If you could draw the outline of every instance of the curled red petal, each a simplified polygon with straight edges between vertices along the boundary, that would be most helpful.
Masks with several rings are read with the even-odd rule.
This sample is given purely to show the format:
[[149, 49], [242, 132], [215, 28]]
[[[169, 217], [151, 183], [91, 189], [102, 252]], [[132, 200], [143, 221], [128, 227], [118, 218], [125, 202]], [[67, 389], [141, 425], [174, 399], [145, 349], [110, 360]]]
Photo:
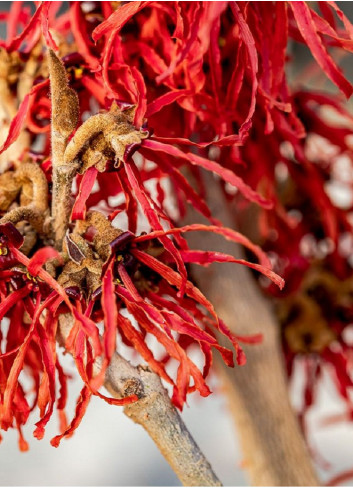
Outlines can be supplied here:
[[132, 325], [129, 319], [119, 314], [119, 323], [120, 323], [125, 335], [142, 357], [145, 360], [155, 373], [168, 382], [172, 384], [173, 382], [169, 375], [166, 372], [164, 367], [162, 363], [157, 361], [154, 357], [153, 354], [146, 344], [144, 339], [140, 332], [137, 331]]
[[8, 43], [6, 47], [9, 52], [16, 51], [19, 49], [23, 41], [27, 36], [32, 35], [32, 41], [35, 40], [38, 35], [39, 37], [39, 31], [37, 35], [36, 30], [39, 25], [41, 21], [42, 11], [45, 7], [46, 2], [42, 2], [32, 17], [30, 21], [26, 26], [20, 35], [13, 39]]
[[[125, 164], [126, 173], [133, 191], [135, 192], [135, 196], [143, 209], [144, 213], [152, 227], [157, 230], [163, 230], [162, 226], [159, 220], [157, 212], [153, 203], [148, 197], [145, 191], [139, 174], [135, 164], [132, 161]], [[161, 234], [160, 240], [161, 242], [174, 259], [182, 276], [182, 281], [180, 289], [180, 294], [183, 295], [184, 291], [186, 278], [187, 274], [185, 266], [181, 259], [179, 251], [171, 240], [162, 235]]]
[[130, 2], [121, 6], [114, 12], [104, 21], [97, 26], [93, 32], [92, 35], [93, 40], [96, 41], [100, 39], [104, 35], [116, 35], [121, 29], [124, 25], [131, 17], [145, 6], [149, 2], [134, 1], [136, 2]]
[[78, 194], [76, 198], [75, 203], [72, 210], [71, 219], [74, 220], [80, 219], [79, 220], [85, 219], [86, 211], [86, 202], [91, 192], [97, 176], [98, 170], [93, 166], [87, 170], [82, 179], [80, 185]]
[[59, 411], [63, 411], [66, 406], [68, 392], [67, 385], [67, 377], [68, 377], [65, 373], [58, 359], [56, 359], [56, 369], [58, 373], [58, 378], [60, 386], [59, 397], [57, 401], [57, 407]]
[[49, 27], [49, 11], [50, 7], [53, 3], [49, 1], [44, 1], [41, 13], [41, 18], [42, 32], [45, 40], [48, 47], [55, 51], [58, 49], [58, 48], [50, 32]]
[[[81, 2], [75, 0], [70, 7], [69, 11], [70, 19], [70, 26], [78, 48], [78, 50], [84, 58], [93, 72], [99, 70], [100, 66], [99, 60], [92, 54], [89, 48], [89, 43], [88, 36], [82, 28], [81, 9]], [[100, 95], [102, 91], [100, 86], [100, 90], [95, 93], [95, 96]], [[92, 81], [92, 83], [97, 83], [85, 76], [86, 80]], [[103, 99], [100, 99], [101, 103], [104, 104], [104, 96]]]
[[[37, 428], [34, 432], [34, 436], [38, 439], [42, 439], [44, 435], [45, 431], [45, 427], [49, 420], [53, 412], [55, 399], [56, 395], [55, 388], [55, 363], [52, 345], [46, 332], [42, 325], [38, 322], [37, 327], [38, 334], [40, 341], [41, 351], [46, 374], [47, 374], [48, 378], [48, 387], [50, 400], [48, 406], [47, 411], [40, 421], [36, 423]], [[52, 315], [48, 313], [47, 319], [53, 320]]]
[[249, 64], [251, 80], [251, 100], [247, 116], [239, 131], [239, 134], [243, 140], [247, 136], [252, 124], [252, 116], [254, 115], [256, 104], [256, 94], [258, 86], [257, 76], [258, 68], [258, 57], [254, 39], [251, 32], [237, 3], [235, 2], [230, 2], [231, 9], [239, 27], [240, 36], [244, 43], [247, 51], [247, 60], [245, 59], [246, 66]]
[[74, 307], [73, 311], [75, 318], [76, 318], [85, 334], [91, 339], [93, 347], [95, 351], [96, 356], [99, 356], [102, 352], [102, 347], [98, 328], [96, 324], [89, 318], [83, 314]]
[[179, 90], [171, 90], [155, 99], [147, 105], [146, 116], [147, 118], [154, 114], [158, 112], [164, 107], [192, 93], [189, 89], [181, 89]]
[[143, 122], [144, 117], [146, 112], [147, 104], [147, 100], [146, 87], [143, 75], [141, 73], [136, 67], [132, 66], [131, 71], [134, 78], [138, 95], [137, 108], [135, 113], [134, 124], [137, 127], [141, 127]]
[[348, 469], [350, 470], [344, 471], [335, 476], [325, 483], [325, 486], [330, 487], [341, 485], [342, 483], [346, 483], [348, 481], [353, 480], [353, 469]]
[[258, 258], [262, 266], [267, 268], [271, 268], [271, 263], [266, 254], [262, 251], [260, 247], [251, 242], [250, 240], [240, 233], [229, 228], [210, 225], [196, 224], [192, 224], [177, 228], [173, 228], [165, 231], [154, 231], [150, 233], [136, 237], [134, 240], [136, 243], [145, 241], [157, 237], [162, 234], [168, 235], [169, 234], [175, 234], [187, 232], [204, 231], [219, 234], [226, 238], [226, 239], [240, 244], [252, 251]]
[[16, 115], [12, 121], [10, 125], [8, 136], [2, 145], [0, 149], [0, 154], [6, 150], [18, 137], [24, 123], [27, 114], [30, 97], [28, 93], [23, 100]]
[[63, 261], [61, 255], [54, 248], [50, 247], [44, 247], [37, 251], [29, 261], [27, 268], [30, 274], [34, 276], [38, 275], [39, 271], [42, 267], [48, 260], [56, 258], [62, 265]]
[[6, 139], [0, 148], [0, 154], [4, 152], [18, 137], [21, 131], [26, 119], [28, 110], [30, 97], [45, 86], [49, 86], [49, 80], [45, 80], [45, 81], [34, 86], [29, 94], [26, 95], [21, 103], [17, 113], [11, 122], [8, 135]]
[[181, 250], [182, 257], [186, 263], [196, 263], [201, 265], [205, 265], [210, 264], [215, 262], [224, 263], [232, 263], [241, 264], [258, 271], [268, 278], [273, 282], [281, 289], [283, 288], [285, 283], [283, 279], [270, 269], [257, 264], [255, 264], [243, 259], [237, 259], [229, 255], [219, 252], [215, 252], [196, 250]]
[[117, 332], [118, 312], [116, 302], [115, 291], [113, 283], [112, 267], [110, 266], [104, 276], [102, 282], [102, 306], [104, 314], [104, 331], [103, 340], [105, 357], [109, 363], [110, 360], [116, 349], [116, 338]]
[[193, 165], [198, 166], [219, 175], [225, 182], [229, 183], [235, 187], [249, 200], [257, 203], [263, 207], [268, 209], [273, 207], [273, 203], [263, 197], [245, 183], [242, 179], [229, 169], [223, 167], [216, 162], [207, 159], [192, 153], [185, 153], [179, 149], [169, 144], [165, 144], [152, 139], [147, 139], [142, 142], [142, 146], [155, 151], [160, 151], [165, 153], [187, 161]]
[[58, 447], [63, 437], [67, 437], [74, 432], [81, 422], [84, 415], [86, 411], [92, 395], [88, 387], [84, 386], [80, 394], [78, 401], [76, 405], [75, 415], [68, 428], [62, 434], [55, 437], [50, 441], [51, 445], [55, 447]]
[[242, 146], [243, 142], [242, 138], [236, 134], [233, 134], [226, 136], [207, 142], [198, 143], [185, 138], [177, 137], [168, 137], [154, 136], [153, 140], [158, 141], [162, 143], [184, 145], [190, 146], [194, 146], [198, 148], [205, 148], [211, 146]]
[[20, 248], [23, 243], [24, 239], [22, 235], [12, 223], [8, 222], [9, 223], [1, 224], [0, 227], [0, 235], [3, 234], [11, 244], [12, 245], [17, 248]]
[[302, 0], [297, 2], [290, 2], [291, 7], [300, 32], [308, 46], [311, 52], [323, 70], [333, 83], [349, 98], [353, 92], [353, 87], [344, 76], [325, 48], [321, 39], [317, 32], [316, 27], [311, 14], [310, 8]]
[[29, 294], [31, 290], [31, 285], [25, 285], [24, 287], [16, 291], [14, 291], [4, 299], [1, 301], [0, 306], [0, 319], [2, 319], [11, 307], [13, 307], [17, 302], [21, 300]]

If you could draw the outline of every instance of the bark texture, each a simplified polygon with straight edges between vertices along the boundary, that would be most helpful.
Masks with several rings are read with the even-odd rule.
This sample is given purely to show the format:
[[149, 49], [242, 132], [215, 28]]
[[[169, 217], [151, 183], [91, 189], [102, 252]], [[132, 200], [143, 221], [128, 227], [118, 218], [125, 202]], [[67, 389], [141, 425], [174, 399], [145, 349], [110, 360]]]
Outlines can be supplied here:
[[206, 459], [193, 439], [179, 414], [171, 402], [167, 392], [162, 385], [159, 377], [147, 368], [139, 367], [139, 373], [144, 389], [144, 396], [137, 402], [124, 407], [124, 411], [134, 422], [143, 426], [153, 440], [184, 486], [222, 486], [220, 482]]
[[[113, 357], [106, 373], [104, 385], [113, 397], [119, 398], [136, 394], [140, 400], [124, 407], [124, 411], [127, 416], [144, 428], [153, 440], [173, 470], [184, 486], [221, 486], [221, 483], [213, 471], [211, 466], [192, 437], [178, 412], [172, 404], [166, 390], [163, 386], [159, 377], [148, 368], [144, 366], [134, 367], [125, 359], [116, 353]], [[63, 345], [72, 327], [72, 318], [70, 314], [61, 315], [58, 341]], [[96, 362], [95, 373], [100, 371], [100, 362]]]
[[[221, 371], [234, 420], [239, 434], [244, 456], [245, 466], [252, 484], [256, 486], [315, 486], [319, 484], [304, 440], [295, 415], [290, 405], [288, 393], [279, 335], [279, 326], [270, 304], [261, 293], [249, 270], [245, 266], [226, 264], [217, 264], [207, 268], [193, 265], [192, 274], [199, 287], [209, 300], [214, 304], [218, 314], [234, 332], [242, 335], [264, 333], [263, 344], [244, 347], [247, 360], [246, 366], [230, 369], [219, 362], [219, 370]], [[221, 220], [225, 226], [234, 228], [234, 221], [220, 187], [211, 175], [204, 175], [207, 191], [207, 199], [213, 216]], [[190, 233], [188, 241], [191, 248], [222, 251], [238, 258], [243, 256], [239, 246], [211, 233]], [[187, 218], [188, 222], [201, 222], [200, 216], [191, 208]]]

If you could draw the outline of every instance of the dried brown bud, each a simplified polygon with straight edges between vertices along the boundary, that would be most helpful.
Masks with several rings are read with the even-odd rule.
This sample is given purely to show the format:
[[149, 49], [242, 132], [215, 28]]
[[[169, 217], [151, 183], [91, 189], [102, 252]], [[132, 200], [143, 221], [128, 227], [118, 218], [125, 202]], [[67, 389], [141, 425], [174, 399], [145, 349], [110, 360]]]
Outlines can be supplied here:
[[21, 205], [27, 206], [30, 205], [43, 212], [47, 211], [48, 207], [48, 184], [44, 173], [40, 167], [35, 163], [23, 163], [18, 168], [14, 174], [15, 181], [17, 182], [21, 189]]
[[97, 211], [90, 211], [87, 215], [85, 223], [81, 221], [80, 227], [84, 233], [88, 227], [94, 227], [97, 231], [93, 239], [93, 244], [96, 251], [102, 260], [106, 261], [110, 255], [111, 251], [110, 243], [115, 239], [123, 233], [120, 229], [114, 228], [108, 218], [103, 214]]
[[120, 110], [117, 104], [113, 103], [110, 111], [98, 114], [91, 117], [80, 126], [66, 148], [64, 156], [65, 164], [68, 164], [76, 159], [79, 154], [82, 154], [85, 169], [91, 166], [95, 165], [99, 171], [104, 170], [102, 164], [113, 155], [116, 161], [123, 159], [126, 148], [133, 144], [140, 144], [142, 140], [148, 137], [148, 132], [143, 130], [138, 130], [132, 125], [132, 121], [135, 107], [129, 109], [124, 111]]
[[79, 247], [71, 237], [69, 233], [67, 233], [65, 239], [66, 248], [70, 259], [77, 264], [80, 265], [85, 258], [85, 254], [83, 253]]
[[59, 133], [63, 138], [67, 138], [75, 128], [78, 122], [79, 112], [79, 106], [78, 97], [75, 91], [68, 87], [68, 80], [65, 68], [62, 62], [52, 50], [49, 50], [49, 68], [51, 88], [52, 108], [52, 118], [53, 130]]

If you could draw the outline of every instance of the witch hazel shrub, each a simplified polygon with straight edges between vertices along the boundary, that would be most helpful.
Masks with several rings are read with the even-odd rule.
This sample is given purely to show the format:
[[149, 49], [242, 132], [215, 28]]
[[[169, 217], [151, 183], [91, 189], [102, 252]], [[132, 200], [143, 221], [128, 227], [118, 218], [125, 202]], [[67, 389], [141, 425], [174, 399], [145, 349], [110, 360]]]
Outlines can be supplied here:
[[[1, 13], [1, 20], [7, 23], [7, 38], [1, 42], [1, 108], [4, 118], [0, 163], [0, 317], [10, 324], [6, 333], [1, 333], [0, 372], [0, 421], [2, 430], [18, 429], [20, 450], [29, 448], [21, 433], [31, 411], [39, 413], [34, 436], [41, 439], [54, 410], [60, 417], [60, 431], [51, 442], [55, 447], [78, 427], [92, 395], [120, 406], [138, 402], [142, 395], [138, 388], [113, 398], [102, 391], [107, 370], [121, 342], [136, 351], [149, 368], [171, 387], [172, 403], [181, 410], [191, 392], [210, 395], [207, 379], [216, 349], [227, 366], [239, 368], [247, 361], [240, 344], [261, 342], [260, 336], [243, 337], [232, 333], [188, 274], [189, 263], [205, 266], [217, 262], [247, 266], [266, 278], [265, 288], [280, 304], [289, 372], [296, 354], [309, 354], [335, 365], [341, 396], [350, 385], [347, 361], [348, 344], [344, 344], [342, 333], [350, 320], [351, 302], [340, 323], [327, 321], [320, 327], [326, 333], [311, 347], [304, 325], [295, 326], [293, 292], [303, 291], [321, 315], [328, 303], [309, 291], [311, 274], [329, 287], [329, 280], [351, 280], [352, 266], [339, 251], [340, 235], [351, 232], [351, 207], [342, 210], [329, 198], [324, 184], [334, 176], [332, 163], [310, 156], [309, 135], [321, 136], [350, 159], [349, 126], [335, 125], [320, 110], [323, 104], [350, 121], [340, 96], [292, 89], [286, 78], [287, 48], [290, 39], [307, 44], [321, 71], [349, 98], [353, 89], [332, 56], [332, 49], [350, 53], [353, 48], [353, 26], [333, 2], [320, 2], [320, 15], [303, 2], [135, 2], [119, 5], [112, 2], [73, 2], [62, 10], [60, 2], [41, 2], [33, 13], [23, 2], [13, 2], [10, 11]], [[225, 226], [214, 217], [205, 200], [199, 172], [212, 172], [223, 185], [230, 205], [239, 213], [256, 205], [256, 240]], [[188, 248], [185, 233], [215, 233], [248, 249], [249, 261], [212, 250], [204, 251]], [[65, 414], [68, 377], [60, 363], [57, 350], [62, 347], [73, 356], [83, 386], [72, 421]], [[315, 240], [330, 238], [334, 251], [323, 258], [303, 253], [303, 237], [312, 232]], [[187, 202], [210, 223], [179, 226], [177, 221], [184, 216]], [[187, 352], [196, 346], [202, 354], [203, 365], [194, 364]], [[31, 389], [25, 388], [18, 379], [22, 371], [33, 381]], [[276, 169], [281, 162], [287, 179], [281, 187]], [[158, 355], [151, 349], [148, 338], [153, 336], [160, 346]], [[115, 222], [123, 216], [127, 226], [120, 230]], [[339, 352], [329, 345], [338, 339], [342, 348]], [[66, 335], [62, 335], [62, 323], [71, 323]], [[172, 375], [167, 366], [173, 361], [178, 366]], [[169, 210], [171, 200], [174, 205], [173, 218]]]

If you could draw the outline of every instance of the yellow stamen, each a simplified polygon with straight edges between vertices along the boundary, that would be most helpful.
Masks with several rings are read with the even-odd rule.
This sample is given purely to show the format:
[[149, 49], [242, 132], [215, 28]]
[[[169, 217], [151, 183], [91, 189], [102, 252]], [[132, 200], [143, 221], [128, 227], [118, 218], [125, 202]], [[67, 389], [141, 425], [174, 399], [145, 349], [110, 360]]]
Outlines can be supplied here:
[[33, 276], [28, 272], [26, 274], [27, 279], [33, 282], [34, 283], [38, 283], [38, 282], [37, 278]]
[[81, 67], [77, 67], [79, 68], [75, 68], [74, 72], [76, 80], [77, 79], [78, 79], [82, 78], [83, 72], [83, 68]]
[[224, 47], [226, 43], [226, 40], [222, 37], [220, 37], [218, 41], [219, 47]]

